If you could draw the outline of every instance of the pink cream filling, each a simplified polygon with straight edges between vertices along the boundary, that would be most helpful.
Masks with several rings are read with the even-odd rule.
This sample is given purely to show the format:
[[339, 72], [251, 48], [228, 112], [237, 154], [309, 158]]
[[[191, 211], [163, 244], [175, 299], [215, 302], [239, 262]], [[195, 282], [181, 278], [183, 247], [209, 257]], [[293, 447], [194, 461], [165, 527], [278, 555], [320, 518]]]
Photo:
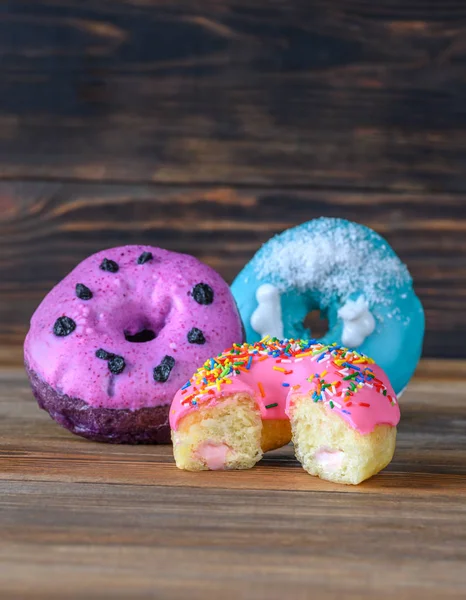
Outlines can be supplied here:
[[333, 450], [323, 447], [317, 451], [314, 456], [315, 460], [323, 467], [333, 470], [336, 470], [340, 468], [342, 464], [344, 456], [344, 452], [340, 450]]
[[226, 468], [226, 461], [227, 455], [231, 448], [226, 444], [217, 444], [209, 442], [203, 442], [196, 451], [196, 457], [204, 461], [207, 467], [211, 470], [222, 470]]

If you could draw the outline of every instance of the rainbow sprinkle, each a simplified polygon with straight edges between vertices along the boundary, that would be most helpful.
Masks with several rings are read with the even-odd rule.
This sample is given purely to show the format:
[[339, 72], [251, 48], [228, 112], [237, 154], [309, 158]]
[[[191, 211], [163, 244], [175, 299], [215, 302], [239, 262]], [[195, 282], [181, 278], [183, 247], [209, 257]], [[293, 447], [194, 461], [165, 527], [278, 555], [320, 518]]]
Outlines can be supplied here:
[[[204, 364], [182, 388], [183, 393], [190, 391], [180, 402], [184, 405], [198, 406], [204, 400], [211, 400], [224, 386], [232, 383], [234, 377], [250, 370], [256, 361], [260, 362], [269, 358], [274, 358], [276, 364], [271, 368], [283, 374], [284, 378], [293, 373], [292, 369], [280, 365], [284, 363], [292, 363], [298, 359], [302, 360], [306, 357], [322, 366], [321, 374], [310, 375], [308, 379], [313, 385], [312, 398], [314, 402], [323, 402], [333, 409], [337, 409], [343, 413], [350, 415], [349, 407], [353, 405], [365, 408], [371, 406], [367, 403], [352, 401], [359, 391], [366, 386], [370, 387], [387, 398], [389, 404], [396, 405], [396, 399], [389, 395], [385, 385], [376, 377], [370, 366], [375, 363], [372, 359], [355, 351], [333, 344], [325, 345], [315, 340], [302, 340], [286, 339], [282, 340], [268, 337], [254, 344], [236, 344], [216, 357], [207, 360]], [[339, 378], [328, 382], [325, 379], [330, 366], [336, 370]], [[260, 397], [265, 398], [266, 394], [263, 383], [258, 382], [257, 386]], [[292, 386], [287, 382], [283, 382], [281, 386], [295, 390], [300, 388], [296, 385]], [[266, 404], [266, 408], [277, 407], [278, 403]]]

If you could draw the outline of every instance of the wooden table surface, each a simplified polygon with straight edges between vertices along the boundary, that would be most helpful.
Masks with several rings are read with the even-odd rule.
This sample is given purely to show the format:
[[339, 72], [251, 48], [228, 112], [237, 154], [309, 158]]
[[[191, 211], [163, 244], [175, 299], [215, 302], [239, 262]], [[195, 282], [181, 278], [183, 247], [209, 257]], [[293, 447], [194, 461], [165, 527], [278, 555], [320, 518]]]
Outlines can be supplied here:
[[129, 447], [92, 443], [66, 433], [37, 408], [22, 370], [0, 370], [0, 595], [2, 599], [129, 598], [185, 599], [363, 598], [466, 598], [466, 367], [463, 363], [425, 361], [401, 401], [402, 415], [396, 454], [391, 465], [377, 477], [357, 487], [328, 484], [306, 474], [294, 459], [291, 446], [268, 455], [253, 471], [189, 474], [175, 468], [170, 447], [151, 446]]

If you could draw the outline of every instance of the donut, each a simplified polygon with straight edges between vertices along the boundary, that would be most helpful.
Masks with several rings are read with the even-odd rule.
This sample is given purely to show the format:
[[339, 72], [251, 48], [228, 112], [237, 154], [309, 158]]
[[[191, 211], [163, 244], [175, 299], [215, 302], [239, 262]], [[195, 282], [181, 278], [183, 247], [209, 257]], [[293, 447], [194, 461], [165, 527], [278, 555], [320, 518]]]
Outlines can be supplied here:
[[315, 341], [266, 339], [254, 344], [235, 344], [220, 355], [207, 361], [175, 395], [170, 412], [174, 457], [178, 467], [189, 471], [251, 468], [260, 460], [264, 452], [278, 448], [293, 441], [297, 459], [309, 474], [337, 483], [357, 484], [379, 472], [391, 461], [395, 449], [396, 429], [400, 416], [396, 395], [385, 373], [373, 360], [362, 354], [334, 344], [326, 345]]
[[32, 317], [24, 348], [25, 364], [35, 396], [41, 408], [45, 409], [55, 421], [74, 433], [92, 440], [121, 443], [170, 443], [170, 430], [168, 420], [169, 405], [176, 391], [202, 362], [243, 337], [242, 323], [228, 285], [215, 271], [192, 256], [171, 252], [156, 247], [135, 245], [114, 248], [97, 253], [84, 260], [46, 296]]
[[401, 394], [412, 376], [421, 355], [424, 330], [424, 315], [421, 303], [413, 290], [412, 279], [406, 267], [383, 238], [367, 227], [341, 219], [320, 218], [285, 231], [268, 241], [237, 276], [231, 288], [245, 326], [246, 340], [252, 344], [266, 335], [296, 339], [313, 337], [304, 324], [306, 314], [318, 309], [329, 324], [328, 332], [319, 340], [325, 344], [334, 342], [372, 357], [386, 372], [397, 394]]

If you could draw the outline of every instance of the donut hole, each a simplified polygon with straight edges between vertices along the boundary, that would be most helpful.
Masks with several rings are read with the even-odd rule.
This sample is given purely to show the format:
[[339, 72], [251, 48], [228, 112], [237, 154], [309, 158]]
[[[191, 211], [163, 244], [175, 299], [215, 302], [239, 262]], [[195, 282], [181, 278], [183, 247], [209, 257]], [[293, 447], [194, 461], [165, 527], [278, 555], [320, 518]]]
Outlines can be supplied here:
[[145, 328], [133, 333], [126, 331], [124, 333], [126, 341], [133, 343], [144, 343], [149, 342], [156, 338], [156, 333], [151, 329]]
[[307, 314], [303, 322], [305, 328], [311, 331], [312, 338], [318, 339], [324, 336], [328, 332], [329, 328], [329, 324], [326, 315], [319, 310], [315, 309], [307, 313]]
[[125, 306], [125, 312], [130, 315], [130, 320], [125, 323], [123, 334], [127, 342], [132, 343], [148, 343], [158, 337], [166, 325], [172, 306], [170, 298], [166, 298], [159, 303], [156, 315], [154, 310], [150, 311], [147, 307], [142, 307], [131, 304]]

